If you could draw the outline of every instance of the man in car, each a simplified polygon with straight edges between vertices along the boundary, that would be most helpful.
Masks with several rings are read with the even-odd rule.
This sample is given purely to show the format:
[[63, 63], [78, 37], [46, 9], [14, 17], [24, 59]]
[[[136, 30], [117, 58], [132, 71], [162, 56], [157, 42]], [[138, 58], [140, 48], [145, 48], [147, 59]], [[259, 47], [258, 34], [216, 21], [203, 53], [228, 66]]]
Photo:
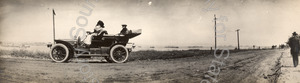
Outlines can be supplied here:
[[122, 24], [122, 28], [124, 28], [120, 31], [120, 35], [124, 35], [128, 33], [127, 25], [126, 24]]

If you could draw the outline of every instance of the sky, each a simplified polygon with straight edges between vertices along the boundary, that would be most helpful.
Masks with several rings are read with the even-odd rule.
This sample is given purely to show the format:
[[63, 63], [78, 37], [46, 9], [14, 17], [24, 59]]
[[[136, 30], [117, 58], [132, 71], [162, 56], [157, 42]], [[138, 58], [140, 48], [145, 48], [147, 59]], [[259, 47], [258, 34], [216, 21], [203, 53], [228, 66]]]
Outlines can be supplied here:
[[[248, 45], [265, 46], [276, 45], [285, 43], [292, 34], [295, 31], [300, 33], [300, 7], [298, 4], [300, 0], [0, 0], [0, 40], [10, 42], [53, 42], [53, 24], [52, 9], [55, 9], [55, 31], [56, 39], [71, 39], [70, 34], [75, 34], [77, 30], [83, 29], [87, 31], [92, 31], [98, 20], [104, 21], [105, 27], [109, 34], [116, 34], [120, 32], [122, 24], [127, 24], [129, 30], [142, 29], [142, 34], [130, 40], [130, 42], [133, 42], [138, 45], [169, 45], [184, 46], [191, 45], [214, 46], [214, 14], [218, 18], [217, 23], [217, 35], [227, 36], [225, 37], [218, 37], [217, 40], [218, 45], [228, 45], [237, 46], [237, 34], [236, 30], [239, 29], [240, 39], [240, 44], [245, 46]], [[90, 15], [88, 16], [81, 14], [80, 11], [86, 13], [90, 12], [84, 7], [88, 7], [91, 11]], [[211, 7], [216, 9], [206, 11], [204, 10]], [[77, 24], [86, 24], [84, 27]], [[72, 27], [75, 27], [74, 31], [71, 32]], [[85, 20], [81, 18], [86, 18]]]

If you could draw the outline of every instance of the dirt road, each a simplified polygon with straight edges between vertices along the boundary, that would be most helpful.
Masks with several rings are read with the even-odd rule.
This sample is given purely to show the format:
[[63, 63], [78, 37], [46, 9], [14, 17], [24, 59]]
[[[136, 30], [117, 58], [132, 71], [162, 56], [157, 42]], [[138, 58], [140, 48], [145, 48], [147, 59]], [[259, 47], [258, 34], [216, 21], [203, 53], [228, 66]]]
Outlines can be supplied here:
[[[162, 60], [159, 59], [155, 60], [150, 60], [132, 61], [125, 63], [120, 64], [101, 62], [85, 62], [81, 63], [82, 59], [78, 61], [74, 60], [68, 63], [55, 63], [48, 60], [35, 60], [31, 59], [9, 58], [0, 58], [1, 67], [0, 68], [0, 83], [17, 82], [15, 83], [22, 82], [38, 83], [41, 82], [65, 82], [77, 83], [86, 82], [104, 82], [102, 83], [121, 82], [166, 82], [176, 83], [178, 82], [182, 83], [201, 82], [201, 80], [208, 80], [211, 82], [213, 82], [212, 78], [221, 83], [272, 83], [277, 81], [279, 74], [278, 74], [281, 67], [281, 59], [288, 50], [257, 50], [255, 51], [248, 51], [233, 53], [225, 60], [223, 60], [225, 64], [221, 66], [219, 66], [221, 70], [219, 74], [215, 76], [208, 73], [209, 68], [212, 64], [212, 60], [218, 60], [213, 55], [205, 56], [201, 56], [181, 58]], [[213, 78], [206, 77], [204, 76], [209, 75]]]

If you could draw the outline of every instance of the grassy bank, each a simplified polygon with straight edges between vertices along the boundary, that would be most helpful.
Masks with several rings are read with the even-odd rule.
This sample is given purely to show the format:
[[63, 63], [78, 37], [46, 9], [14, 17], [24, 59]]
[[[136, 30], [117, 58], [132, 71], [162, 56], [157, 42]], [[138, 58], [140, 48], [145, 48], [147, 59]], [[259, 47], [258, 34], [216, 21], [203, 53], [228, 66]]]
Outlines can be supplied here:
[[130, 61], [139, 60], [148, 60], [163, 59], [163, 60], [166, 59], [183, 58], [186, 57], [201, 56], [204, 56], [210, 54], [210, 50], [192, 50], [176, 51], [161, 51], [149, 50], [145, 50], [147, 51], [142, 51], [132, 52], [130, 55], [130, 59], [129, 59]]
[[[215, 52], [214, 51], [208, 50], [187, 50], [169, 51], [160, 51], [150, 50], [146, 50], [144, 51], [138, 51], [130, 53], [130, 56], [129, 61], [142, 60], [150, 60], [163, 59], [161, 60], [169, 59], [182, 58], [186, 57], [201, 56], [211, 55]], [[49, 54], [48, 52], [36, 51], [20, 50], [1, 50], [0, 48], [0, 56], [3, 55], [8, 55], [14, 57], [29, 58], [46, 59], [50, 59]], [[234, 50], [230, 50], [230, 53], [232, 53], [244, 51], [250, 51], [248, 50], [239, 50], [241, 51]], [[220, 54], [221, 52], [221, 50], [219, 50], [218, 49], [217, 54]], [[223, 53], [226, 54], [226, 51]]]
[[46, 59], [50, 59], [49, 54], [50, 53], [39, 51], [31, 51], [19, 49], [20, 50], [15, 49], [13, 50], [0, 50], [0, 56], [3, 55], [8, 55], [14, 57], [29, 58]]
[[[148, 60], [163, 59], [161, 60], [169, 59], [182, 58], [186, 57], [201, 56], [213, 55], [214, 54], [214, 50], [184, 50], [168, 51], [162, 51], [148, 50], [144, 50], [146, 51], [142, 51], [132, 52], [130, 55], [130, 59], [129, 59], [130, 61], [139, 60]], [[252, 49], [246, 49], [244, 50], [229, 50], [229, 53], [233, 53], [246, 51], [250, 51]], [[222, 50], [218, 50], [217, 49], [216, 54], [221, 54]], [[227, 54], [227, 50], [226, 52], [225, 50], [223, 54]]]

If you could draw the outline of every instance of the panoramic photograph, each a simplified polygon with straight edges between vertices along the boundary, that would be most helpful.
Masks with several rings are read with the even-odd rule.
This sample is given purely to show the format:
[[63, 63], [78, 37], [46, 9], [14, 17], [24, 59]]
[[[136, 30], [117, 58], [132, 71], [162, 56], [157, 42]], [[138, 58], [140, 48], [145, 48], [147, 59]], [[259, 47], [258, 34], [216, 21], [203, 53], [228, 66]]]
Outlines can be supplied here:
[[300, 41], [300, 0], [0, 0], [0, 83], [300, 83], [300, 69], [299, 65]]

